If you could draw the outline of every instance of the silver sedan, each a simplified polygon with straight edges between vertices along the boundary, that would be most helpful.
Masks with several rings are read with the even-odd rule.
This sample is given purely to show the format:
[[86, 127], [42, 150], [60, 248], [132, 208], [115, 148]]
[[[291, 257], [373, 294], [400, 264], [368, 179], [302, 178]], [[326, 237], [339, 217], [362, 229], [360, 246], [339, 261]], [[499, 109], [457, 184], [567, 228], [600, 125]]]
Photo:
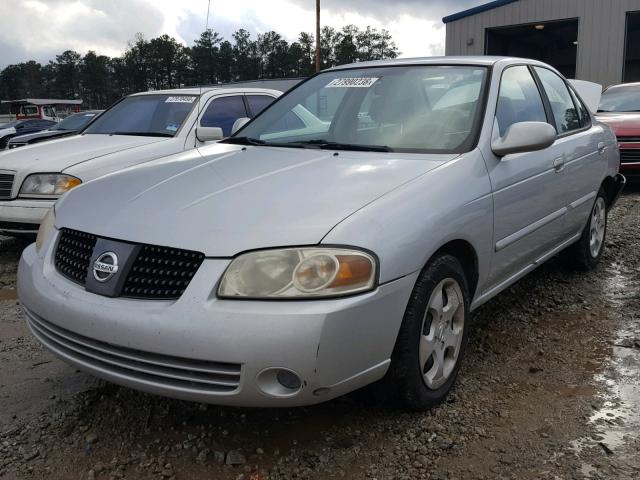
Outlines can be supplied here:
[[608, 213], [624, 184], [615, 137], [609, 128], [596, 121], [573, 86], [549, 65], [525, 59], [447, 57], [363, 63], [331, 69], [309, 78], [269, 107], [227, 140], [98, 179], [73, 189], [57, 202], [43, 223], [36, 243], [25, 250], [19, 267], [19, 294], [30, 329], [47, 348], [69, 363], [115, 383], [167, 396], [219, 404], [251, 406], [294, 406], [322, 402], [365, 386], [412, 409], [426, 409], [442, 401], [453, 385], [465, 351], [470, 312], [560, 251], [584, 269], [595, 268], [604, 248]]

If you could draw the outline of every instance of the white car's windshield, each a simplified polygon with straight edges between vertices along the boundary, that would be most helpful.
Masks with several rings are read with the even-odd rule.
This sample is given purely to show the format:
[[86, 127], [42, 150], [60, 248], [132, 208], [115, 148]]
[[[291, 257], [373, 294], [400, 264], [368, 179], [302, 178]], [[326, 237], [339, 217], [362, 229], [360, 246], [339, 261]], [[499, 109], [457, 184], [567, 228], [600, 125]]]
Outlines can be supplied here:
[[598, 109], [599, 112], [640, 112], [640, 87], [636, 85], [631, 86], [623, 86], [611, 88], [603, 92], [600, 105]]
[[160, 136], [173, 137], [180, 128], [195, 104], [198, 97], [193, 95], [156, 94], [140, 95], [127, 97], [100, 115], [84, 132], [90, 134], [138, 135], [143, 136]]
[[276, 102], [238, 133], [236, 137], [229, 139], [230, 143], [252, 142], [256, 144], [316, 148], [387, 151], [432, 152], [462, 152], [470, 149], [475, 140], [486, 77], [486, 68], [477, 66], [406, 66], [341, 70], [324, 72], [304, 83]]

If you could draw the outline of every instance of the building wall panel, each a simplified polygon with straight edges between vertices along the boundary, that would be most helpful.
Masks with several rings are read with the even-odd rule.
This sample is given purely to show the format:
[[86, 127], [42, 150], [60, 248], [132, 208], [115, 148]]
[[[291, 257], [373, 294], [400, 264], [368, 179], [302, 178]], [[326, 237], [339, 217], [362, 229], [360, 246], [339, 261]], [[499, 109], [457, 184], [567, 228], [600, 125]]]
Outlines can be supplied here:
[[[627, 11], [640, 11], [640, 0], [521, 0], [446, 24], [446, 55], [484, 55], [487, 28], [515, 25], [573, 18], [579, 18], [579, 26], [577, 64], [577, 78], [593, 81], [606, 85], [618, 83], [622, 80], [624, 57], [626, 15]], [[473, 39], [472, 45], [468, 45], [468, 39]]]

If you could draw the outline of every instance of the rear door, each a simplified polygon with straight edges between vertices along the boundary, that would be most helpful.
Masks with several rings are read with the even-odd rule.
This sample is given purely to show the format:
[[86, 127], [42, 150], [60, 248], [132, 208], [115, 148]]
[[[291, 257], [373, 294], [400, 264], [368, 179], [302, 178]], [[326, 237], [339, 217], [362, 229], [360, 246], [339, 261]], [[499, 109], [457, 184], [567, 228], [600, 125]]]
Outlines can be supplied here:
[[[495, 252], [491, 276], [491, 284], [496, 285], [516, 274], [532, 263], [558, 243], [564, 229], [565, 200], [562, 171], [553, 163], [559, 155], [559, 149], [555, 145], [544, 150], [510, 155], [500, 158], [493, 155], [486, 160], [492, 185], [494, 201], [494, 246]], [[539, 86], [530, 68], [525, 65], [507, 67], [502, 73], [493, 134], [500, 137], [505, 135], [509, 127], [515, 123], [527, 121], [550, 122], [549, 116]]]
[[541, 67], [533, 68], [546, 94], [553, 115], [558, 137], [554, 148], [558, 149], [557, 162], [561, 162], [564, 173], [562, 190], [565, 196], [564, 201], [567, 208], [565, 236], [577, 235], [584, 228], [606, 168], [606, 147], [601, 127], [593, 125], [587, 108], [564, 79], [551, 70]]

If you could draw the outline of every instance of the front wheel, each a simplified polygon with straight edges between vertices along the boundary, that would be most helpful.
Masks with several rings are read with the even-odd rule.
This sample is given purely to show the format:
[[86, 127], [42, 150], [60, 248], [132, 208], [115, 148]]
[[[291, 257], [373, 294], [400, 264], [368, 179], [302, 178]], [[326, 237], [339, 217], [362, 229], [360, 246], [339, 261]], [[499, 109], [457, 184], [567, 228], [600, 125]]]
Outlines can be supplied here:
[[607, 228], [607, 199], [606, 194], [601, 187], [597, 195], [588, 220], [581, 237], [579, 241], [570, 247], [568, 252], [573, 263], [580, 268], [586, 270], [590, 270], [595, 268], [599, 262], [604, 250]]
[[413, 290], [394, 349], [390, 370], [386, 379], [388, 387], [396, 391], [399, 402], [414, 410], [425, 410], [442, 402], [454, 384], [463, 356], [467, 340], [469, 309], [469, 297], [467, 281], [461, 263], [454, 257], [446, 254], [435, 257], [422, 271]]

